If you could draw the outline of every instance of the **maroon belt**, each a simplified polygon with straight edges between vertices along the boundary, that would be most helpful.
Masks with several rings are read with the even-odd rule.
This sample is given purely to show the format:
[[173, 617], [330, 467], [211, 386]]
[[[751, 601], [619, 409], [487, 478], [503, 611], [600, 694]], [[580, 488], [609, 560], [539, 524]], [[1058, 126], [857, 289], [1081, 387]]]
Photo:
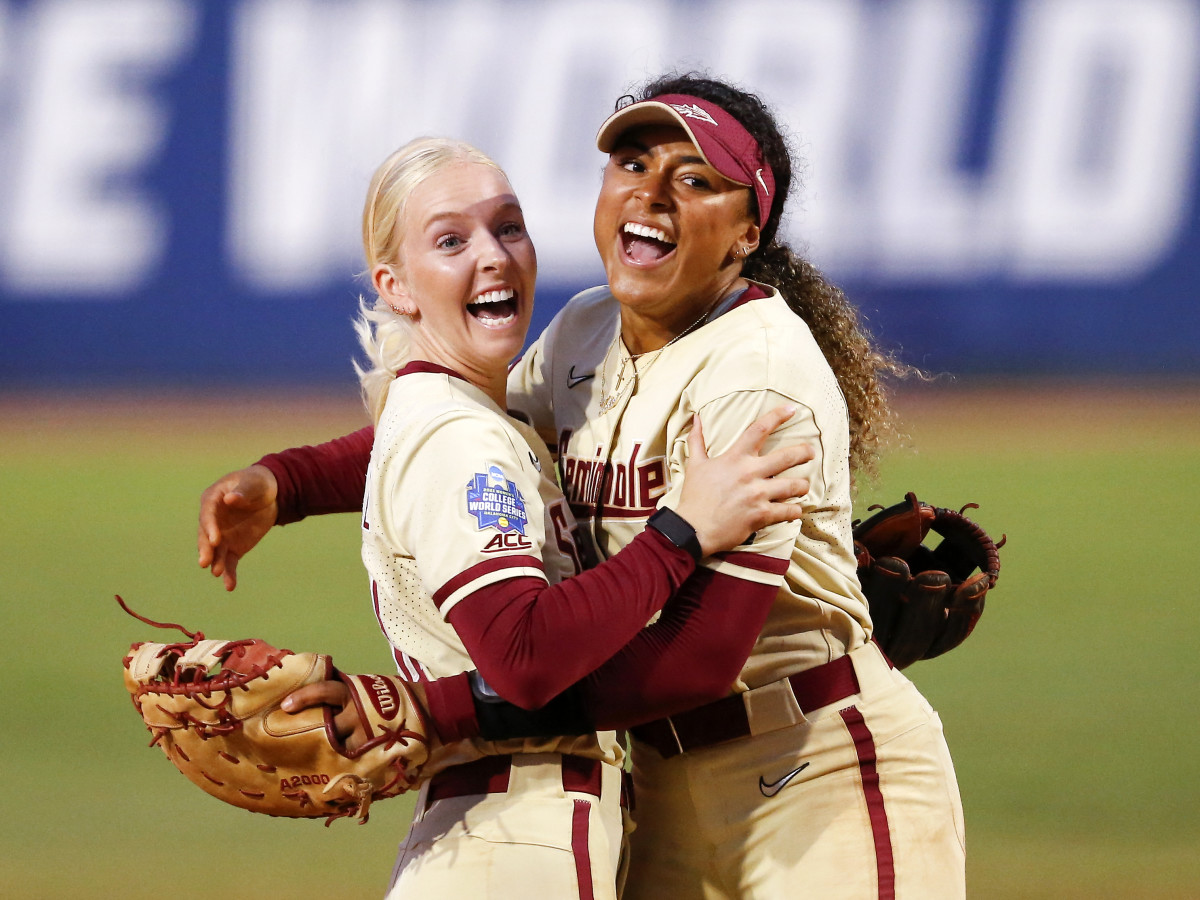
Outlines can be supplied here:
[[[657, 720], [629, 729], [636, 739], [656, 749], [664, 759], [686, 752], [751, 735], [751, 729], [743, 698], [739, 693], [677, 715]], [[849, 655], [844, 655], [828, 663], [793, 674], [788, 679], [801, 711], [807, 713], [859, 693], [859, 682]]]
[[[448, 768], [432, 777], [427, 793], [426, 805], [447, 798], [504, 792], [508, 790], [513, 757], [507, 754], [482, 757], [477, 760]], [[561, 758], [562, 783], [564, 790], [587, 793], [597, 797], [601, 796], [602, 775], [604, 763], [598, 760], [564, 754]]]

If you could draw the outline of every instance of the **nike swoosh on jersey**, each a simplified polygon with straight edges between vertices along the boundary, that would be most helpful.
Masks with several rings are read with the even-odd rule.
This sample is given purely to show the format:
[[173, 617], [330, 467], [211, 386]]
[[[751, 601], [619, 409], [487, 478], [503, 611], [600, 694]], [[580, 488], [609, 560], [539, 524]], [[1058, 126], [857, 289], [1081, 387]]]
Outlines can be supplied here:
[[810, 762], [806, 762], [774, 782], [768, 783], [764, 779], [760, 774], [759, 785], [759, 789], [763, 796], [768, 797], [773, 797], [786, 786], [794, 778], [802, 771], [809, 766]]
[[567, 383], [568, 389], [571, 389], [586, 381], [594, 379], [595, 373], [576, 375], [574, 364], [569, 369]]

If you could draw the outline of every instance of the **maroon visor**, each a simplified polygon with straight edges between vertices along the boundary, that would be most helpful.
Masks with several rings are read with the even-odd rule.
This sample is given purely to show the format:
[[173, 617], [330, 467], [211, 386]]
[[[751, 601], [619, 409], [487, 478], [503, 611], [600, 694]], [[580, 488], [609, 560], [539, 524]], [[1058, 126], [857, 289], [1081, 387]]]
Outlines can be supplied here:
[[773, 172], [765, 161], [759, 144], [740, 122], [718, 105], [692, 95], [676, 94], [663, 94], [652, 99], [631, 104], [613, 113], [602, 125], [597, 135], [597, 147], [604, 152], [612, 152], [620, 136], [631, 128], [653, 124], [662, 124], [683, 127], [709, 166], [731, 181], [752, 188], [756, 196], [760, 227], [764, 226], [770, 214], [775, 188]]

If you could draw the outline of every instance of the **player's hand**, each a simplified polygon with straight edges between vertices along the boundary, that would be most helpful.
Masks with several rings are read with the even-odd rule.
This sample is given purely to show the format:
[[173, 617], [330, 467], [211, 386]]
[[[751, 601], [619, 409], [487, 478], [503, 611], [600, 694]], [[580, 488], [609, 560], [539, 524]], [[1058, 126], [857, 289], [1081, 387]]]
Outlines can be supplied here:
[[778, 406], [756, 420], [726, 452], [716, 457], [708, 457], [699, 416], [695, 416], [688, 440], [689, 455], [679, 503], [675, 511], [694, 527], [704, 555], [732, 549], [745, 541], [752, 533], [770, 525], [798, 519], [804, 514], [802, 504], [793, 501], [808, 493], [809, 479], [797, 475], [783, 476], [784, 472], [813, 459], [815, 454], [807, 443], [782, 446], [762, 455], [762, 449], [768, 437], [794, 414], [795, 406]]
[[285, 712], [293, 714], [305, 709], [320, 706], [328, 706], [338, 710], [333, 719], [335, 733], [347, 750], [355, 750], [366, 742], [367, 738], [361, 719], [352, 703], [349, 689], [341, 680], [328, 680], [303, 686], [290, 694], [282, 701], [281, 707]]
[[201, 494], [197, 542], [199, 566], [209, 569], [214, 577], [223, 577], [226, 591], [234, 590], [237, 583], [237, 567], [241, 557], [250, 551], [275, 524], [278, 512], [276, 500], [277, 484], [274, 474], [265, 466], [256, 465], [224, 475]]

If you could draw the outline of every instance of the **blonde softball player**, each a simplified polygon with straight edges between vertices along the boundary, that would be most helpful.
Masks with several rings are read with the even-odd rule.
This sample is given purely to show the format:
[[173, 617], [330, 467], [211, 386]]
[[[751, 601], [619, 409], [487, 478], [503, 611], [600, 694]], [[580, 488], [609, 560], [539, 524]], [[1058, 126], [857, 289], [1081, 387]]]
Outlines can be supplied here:
[[[513, 699], [538, 707], [607, 661], [634, 638], [635, 646], [678, 616], [664, 606], [706, 553], [734, 546], [754, 529], [800, 515], [798, 505], [781, 502], [806, 488], [802, 478], [772, 477], [811, 455], [801, 447], [758, 457], [759, 438], [788, 415], [780, 410], [765, 417], [735, 453], [699, 463], [665, 530], [650, 528], [609, 563], [583, 575], [572, 538], [573, 518], [553, 475], [553, 460], [533, 430], [505, 413], [507, 363], [522, 349], [533, 303], [536, 259], [516, 198], [500, 168], [472, 147], [447, 140], [419, 139], [393, 153], [378, 169], [369, 187], [362, 232], [377, 303], [359, 322], [359, 335], [373, 367], [359, 373], [376, 428], [362, 512], [363, 555], [378, 618], [403, 673], [423, 683], [477, 669]], [[389, 896], [524, 897], [533, 889], [546, 896], [614, 898], [625, 828], [620, 807], [623, 753], [612, 730], [571, 737], [447, 741], [433, 754], [410, 831], [397, 859]], [[293, 695], [289, 708], [344, 698], [335, 681]], [[697, 544], [694, 554], [666, 537], [680, 534]], [[660, 623], [646, 630], [647, 620], [662, 612]], [[706, 456], [698, 438], [692, 453]]]
[[[951, 898], [965, 896], [965, 847], [958, 789], [938, 715], [872, 643], [869, 612], [856, 579], [851, 540], [851, 470], [871, 468], [877, 435], [889, 416], [879, 376], [904, 370], [874, 346], [843, 294], [775, 237], [792, 177], [791, 157], [773, 117], [757, 97], [720, 82], [685, 75], [658, 80], [602, 125], [597, 145], [609, 155], [593, 228], [609, 284], [573, 298], [510, 375], [509, 399], [558, 450], [560, 479], [583, 536], [583, 548], [602, 560], [628, 544], [685, 483], [691, 416], [700, 411], [710, 448], [725, 447], [748, 421], [784, 400], [800, 410], [772, 440], [812, 442], [817, 457], [801, 469], [811, 482], [803, 520], [760, 529], [747, 545], [706, 558], [688, 583], [708, 592], [771, 598], [770, 613], [726, 698], [632, 728], [636, 818], [626, 898]], [[232, 525], [264, 509], [289, 521], [319, 506], [338, 508], [335, 496], [362, 482], [360, 435], [264, 460], [272, 475], [246, 469], [216, 483], [202, 505], [210, 528], [200, 553], [229, 584], [237, 558], [257, 541], [236, 536]], [[221, 556], [213, 546], [224, 532], [233, 538]]]

